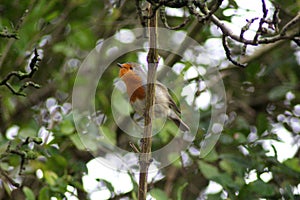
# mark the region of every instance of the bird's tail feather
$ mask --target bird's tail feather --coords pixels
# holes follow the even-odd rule
[[[173,115],[171,116],[170,117],[170,118],[177,126],[181,131],[186,132],[190,132],[190,130],[189,126],[182,121],[177,115]]]

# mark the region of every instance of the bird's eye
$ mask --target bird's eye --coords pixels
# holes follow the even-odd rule
[[[134,68],[130,67],[130,71],[131,70]]]

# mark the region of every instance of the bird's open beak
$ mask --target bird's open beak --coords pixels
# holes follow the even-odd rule
[[[117,66],[121,68],[123,67],[122,64],[118,63],[117,62]]]

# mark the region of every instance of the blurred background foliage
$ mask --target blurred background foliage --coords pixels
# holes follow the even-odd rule
[[[93,191],[84,184],[82,177],[88,174],[87,164],[94,158],[80,142],[72,119],[71,96],[74,82],[78,68],[89,53],[99,42],[123,30],[140,27],[134,1],[120,0],[50,0],[1,0],[0,5],[0,32],[7,35],[14,34],[16,38],[0,37],[0,81],[12,71],[28,72],[35,47],[41,59],[38,63],[38,70],[31,79],[19,80],[15,77],[8,82],[17,90],[27,81],[32,81],[40,85],[40,89],[29,87],[24,90],[25,96],[14,95],[3,84],[0,88],[0,199],[92,199],[92,193],[103,190],[108,191],[107,199],[136,199],[137,193],[136,180],[134,176],[129,174],[133,187],[127,192],[121,192],[109,180],[93,177],[99,184]],[[300,199],[300,153],[299,149],[300,117],[300,49],[294,42],[284,41],[272,46],[262,46],[253,49],[253,53],[249,53],[247,69],[235,68],[226,60],[224,55],[206,64],[199,62],[203,68],[212,65],[218,65],[222,74],[227,96],[227,121],[222,135],[215,148],[207,157],[200,159],[197,151],[204,131],[200,130],[199,135],[190,148],[184,154],[186,159],[174,163],[161,171],[161,178],[151,182],[150,195],[157,199]],[[129,151],[128,139],[115,123],[111,115],[110,97],[118,72],[117,68],[110,67],[102,77],[95,98],[97,109],[96,116],[106,117],[102,126],[112,142]],[[213,26],[200,24],[193,20],[181,30],[200,43],[205,48],[213,38],[220,41],[220,35],[216,34]],[[280,9],[281,26],[300,11],[300,2],[295,0],[283,1],[273,1]],[[162,51],[160,54],[165,64],[172,66],[181,62],[185,67],[179,73],[184,76],[191,67],[188,61],[183,61],[180,57]],[[174,125],[168,123],[153,144],[154,148],[166,144],[171,136]],[[221,18],[230,21],[233,16],[224,15],[223,10],[240,8],[236,1],[228,0],[216,14]],[[198,109],[202,114],[200,127],[208,127],[210,120],[208,107]],[[117,62],[139,61],[140,53],[135,52],[121,56]],[[183,16],[175,16],[169,13],[168,18],[170,24],[180,24],[183,20]],[[234,43],[230,45],[238,52],[241,47]],[[97,148],[97,142],[92,140],[90,149]],[[201,98],[201,91],[195,91],[195,98]],[[195,79],[190,83],[197,85],[199,80]],[[28,137],[32,138],[29,142],[25,142]],[[221,48],[216,45],[210,48]]]

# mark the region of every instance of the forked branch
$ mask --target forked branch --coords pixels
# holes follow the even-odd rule
[[[34,55],[29,64],[30,72],[25,73],[20,71],[12,71],[6,75],[6,77],[1,81],[0,82],[0,86],[6,86],[13,94],[22,96],[26,96],[23,92],[24,89],[30,86],[36,88],[40,88],[40,85],[35,83],[31,81],[27,81],[23,84],[21,86],[18,90],[14,89],[12,85],[10,84],[10,80],[14,77],[18,78],[20,81],[25,79],[28,78],[32,78],[32,77],[38,69],[38,63],[40,60],[39,55],[36,49],[34,51]]]
[[[169,29],[174,30],[184,27],[192,16],[200,23],[210,22],[216,25],[223,34],[223,45],[227,58],[235,65],[242,67],[246,67],[233,59],[230,54],[230,50],[226,42],[226,38],[229,38],[234,41],[239,43],[244,47],[240,55],[244,55],[248,44],[256,46],[262,44],[269,44],[284,40],[292,40],[298,45],[300,45],[300,11],[295,17],[285,24],[281,30],[279,30],[279,24],[281,20],[279,18],[279,7],[275,5],[275,10],[272,16],[268,19],[268,9],[265,0],[261,0],[262,16],[247,20],[246,25],[242,27],[239,35],[235,34],[226,24],[226,23],[219,19],[215,14],[219,9],[223,1],[224,0],[218,0],[214,3],[209,5],[206,1],[180,0],[146,0],[152,5],[155,10],[160,10],[160,17],[165,27]],[[165,7],[176,8],[187,8],[190,14],[182,24],[174,27],[169,26],[165,10]],[[253,38],[249,39],[244,38],[244,34],[256,20],[259,20],[259,25]],[[142,25],[145,26],[145,21],[154,18],[153,14],[146,16],[142,16],[142,11],[139,5],[140,0],[136,0],[138,13],[142,21]],[[269,34],[270,31],[274,33]]]

